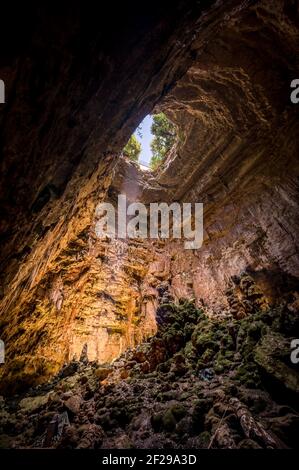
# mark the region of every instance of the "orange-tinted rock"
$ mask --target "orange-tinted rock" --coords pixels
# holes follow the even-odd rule
[[[230,313],[240,319],[259,309],[265,310],[282,298],[296,310],[296,292],[299,274],[298,251],[298,107],[291,106],[289,83],[298,71],[297,57],[298,31],[295,13],[281,0],[274,2],[263,0],[256,3],[220,2],[202,12],[198,2],[174,1],[170,9],[154,5],[150,18],[138,9],[131,17],[128,5],[122,15],[95,15],[92,9],[82,16],[76,8],[62,10],[60,20],[49,15],[50,1],[40,8],[32,31],[12,21],[24,34],[23,44],[13,44],[0,62],[0,76],[7,79],[7,106],[0,108],[2,158],[1,163],[1,275],[0,336],[5,343],[6,361],[0,370],[1,392],[10,394],[46,381],[74,357],[101,363],[109,362],[155,333],[160,283],[166,284],[175,301],[182,297],[193,298],[213,315]],[[181,241],[97,240],[95,236],[95,207],[100,201],[115,202],[119,192],[127,195],[128,201],[204,202],[204,244],[198,251],[185,250]],[[179,141],[159,170],[153,174],[141,172],[135,164],[119,157],[131,133],[153,106],[164,111],[178,127]],[[166,355],[163,345],[157,344],[151,361],[158,363]]]

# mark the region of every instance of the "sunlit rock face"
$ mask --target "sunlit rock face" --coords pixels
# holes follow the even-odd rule
[[[140,10],[119,12],[117,25],[114,12],[105,17],[76,10],[59,12],[59,20],[49,7],[33,16],[33,32],[25,30],[22,48],[12,47],[0,63],[0,76],[7,80],[7,107],[0,109],[2,131],[1,203],[4,215],[1,224],[1,300],[0,335],[6,346],[6,363],[0,370],[2,392],[8,393],[45,381],[60,369],[63,364],[84,353],[90,361],[110,362],[128,348],[132,348],[156,331],[156,314],[160,285],[167,285],[176,300],[182,297],[195,298],[198,305],[205,305],[209,313],[230,313],[247,316],[252,309],[276,302],[295,290],[298,276],[298,111],[289,101],[289,83],[297,71],[296,47],[298,43],[297,10],[278,0],[274,2],[262,1],[250,6],[236,2],[207,2],[203,12],[196,2],[172,1],[170,8],[153,4],[152,16],[144,16]],[[160,201],[204,202],[204,245],[199,251],[185,250],[180,241],[160,242],[129,240],[98,240],[95,235],[95,208],[100,201],[116,203],[117,193],[126,194],[129,201],[153,202]],[[163,110],[178,127],[179,141],[162,168],[153,175],[142,173],[135,165],[120,158],[121,150],[140,121],[153,108]]]
[[[112,259],[104,268],[90,253],[89,239],[96,205],[106,198],[114,173],[119,154],[132,132],[142,119],[183,74],[191,63],[195,26],[200,27],[210,20],[197,2],[176,1],[171,3],[151,2],[151,15],[144,14],[137,1],[125,6],[111,4],[105,11],[86,8],[84,2],[57,10],[51,2],[44,2],[43,7],[35,9],[18,7],[18,21],[13,6],[3,13],[6,19],[1,32],[1,42],[8,45],[0,60],[1,77],[6,81],[6,105],[0,109],[2,155],[1,174],[1,336],[6,346],[6,363],[1,369],[1,389],[6,391],[43,381],[57,371],[73,354],[77,355],[88,338],[90,357],[109,360],[134,341],[130,332],[131,316],[136,322],[136,305],[142,305],[141,295],[136,301],[136,282],[121,268],[116,274],[113,293],[121,311],[126,313],[126,321],[119,321],[110,310],[108,320],[104,318],[110,292],[100,306],[100,293],[107,284],[113,269]],[[104,327],[99,333],[107,347],[105,352],[96,337],[97,324],[111,326],[124,330],[124,335],[111,330],[111,346]],[[115,260],[117,256],[115,246],[109,248],[110,256]],[[212,1],[205,4],[206,14],[213,5]],[[141,327],[134,335],[141,339],[143,335]],[[217,7],[221,15],[225,8],[221,2]],[[17,40],[22,34],[22,44]],[[100,323],[97,317],[103,313]]]
[[[154,334],[156,330],[154,311],[142,309],[139,288],[139,282],[144,276],[145,266],[150,262],[148,252],[141,246],[132,243],[107,241],[109,242],[97,242],[92,247],[89,255],[90,261],[87,265],[85,272],[80,278],[76,291],[66,292],[68,303],[65,308],[75,310],[69,333],[69,347],[68,360],[80,357],[86,343],[86,352],[88,359],[102,363],[113,360],[129,347],[134,347],[148,336]]]
[[[298,62],[295,58],[298,36],[296,13],[291,14],[284,2],[266,2],[259,2],[242,12],[236,11],[227,22],[213,32],[213,40],[204,45],[204,38],[199,37],[195,47],[197,58],[184,76],[158,107],[164,111],[179,128],[179,140],[176,151],[171,152],[165,165],[156,177],[155,188],[145,189],[145,199],[204,202],[204,245],[196,253],[185,250],[180,242],[170,244],[172,290],[176,297],[193,296],[200,302],[218,312],[231,307],[229,300],[230,288],[239,292],[239,276],[247,270],[271,303],[298,287],[299,264],[298,259],[298,110],[290,101],[290,78],[296,75]]]

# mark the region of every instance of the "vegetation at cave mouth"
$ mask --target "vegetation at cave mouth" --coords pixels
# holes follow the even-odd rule
[[[124,148],[123,151],[123,155],[130,159],[131,160],[137,162],[139,158],[141,151],[141,145],[134,134],[132,134],[128,142]]]
[[[168,153],[171,149],[177,140],[176,126],[167,118],[165,114],[161,112],[161,113],[153,115],[153,122],[151,128],[151,132],[154,137],[151,143],[152,157],[150,163],[151,168],[154,170],[160,166],[160,165],[165,159]]]

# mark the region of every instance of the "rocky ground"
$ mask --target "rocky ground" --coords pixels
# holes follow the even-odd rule
[[[0,437],[1,447],[56,448],[277,448],[296,447],[298,443],[299,419],[298,399],[299,387],[299,372],[290,360],[290,341],[299,335],[299,316],[286,306],[254,312],[240,320],[229,318],[223,319],[209,318],[191,302],[183,300],[177,305],[173,304],[167,293],[162,294],[161,303],[157,313],[159,328],[157,334],[134,350],[129,350],[112,364],[104,366],[90,361],[83,353],[79,361],[69,363],[49,382],[31,389],[25,394],[0,400],[1,412]]]

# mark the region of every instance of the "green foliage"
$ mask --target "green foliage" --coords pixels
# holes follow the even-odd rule
[[[134,161],[138,161],[140,153],[141,153],[141,145],[134,134],[133,134],[126,145],[123,150],[123,154],[131,160]]]
[[[154,137],[151,143],[151,148],[153,156],[150,162],[151,169],[156,169],[164,160],[167,154],[174,144],[177,138],[175,126],[168,120],[164,113],[160,113],[153,116],[153,122],[151,128],[151,132]]]

